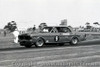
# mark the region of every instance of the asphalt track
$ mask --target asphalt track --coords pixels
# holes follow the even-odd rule
[[[51,45],[47,45],[40,48],[37,48],[33,46],[32,48],[27,48],[18,46],[14,47],[14,46],[10,48],[1,48],[0,51],[0,67],[100,67],[100,40],[95,40],[90,41],[87,41],[80,43],[77,45],[72,46],[68,44],[66,44],[63,46]]]

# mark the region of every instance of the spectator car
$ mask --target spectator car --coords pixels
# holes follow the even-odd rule
[[[74,30],[69,27],[61,26],[47,26],[49,27],[44,27],[42,31],[38,33],[32,33],[22,34],[18,36],[19,41],[18,39],[20,45],[23,46],[28,47],[28,48],[32,46],[33,45],[35,45],[37,47],[41,47],[46,44],[55,44],[64,45],[66,43],[71,43],[69,44],[74,45],[78,44],[78,42],[85,40],[85,35],[82,35],[77,33],[73,31]]]

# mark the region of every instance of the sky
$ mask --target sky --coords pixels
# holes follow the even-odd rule
[[[62,19],[67,19],[68,26],[69,25],[73,27],[84,26],[86,22],[89,22],[92,26],[94,22],[99,22],[100,24],[100,0],[0,0],[0,28],[3,28],[8,22],[15,21],[17,24],[18,28],[26,28],[33,27],[35,25],[38,27],[39,24],[43,22],[47,23],[48,26],[55,26],[60,24]]]

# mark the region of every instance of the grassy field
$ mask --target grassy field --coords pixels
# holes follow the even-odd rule
[[[86,40],[91,40],[100,39],[100,32],[77,32],[76,34],[82,35],[86,35]]]
[[[13,41],[14,37],[13,34],[7,34],[4,38],[4,35],[2,34],[0,34],[0,49],[4,48],[8,48],[17,47],[20,45],[14,43]]]

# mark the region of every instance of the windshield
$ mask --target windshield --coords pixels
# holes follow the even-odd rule
[[[47,33],[49,33],[52,29],[52,27],[45,27],[42,31],[42,32]]]

